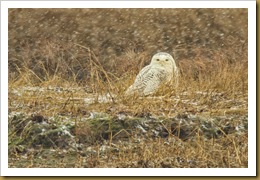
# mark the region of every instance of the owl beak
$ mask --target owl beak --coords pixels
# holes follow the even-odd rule
[[[164,65],[165,65],[165,62],[164,61],[160,61],[159,64]]]

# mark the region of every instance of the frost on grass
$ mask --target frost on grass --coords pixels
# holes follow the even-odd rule
[[[28,117],[21,113],[14,114],[9,116],[9,131],[11,140],[9,146],[10,160],[14,158],[13,153],[19,154],[27,159],[29,154],[34,157],[35,166],[54,167],[40,158],[46,153],[53,157],[57,162],[60,161],[55,158],[55,154],[59,154],[63,157],[68,156],[65,160],[66,162],[68,157],[73,158],[77,154],[86,161],[80,167],[90,167],[89,158],[97,157],[99,165],[96,167],[114,167],[113,163],[111,164],[102,164],[110,153],[115,159],[120,158],[122,154],[130,152],[134,154],[143,153],[144,143],[161,141],[166,148],[186,146],[185,144],[192,144],[198,142],[198,138],[206,143],[214,139],[217,142],[226,137],[239,136],[243,136],[247,134],[247,116],[233,116],[229,117],[225,116],[208,118],[191,115],[180,115],[167,119],[160,117],[146,117],[144,118],[130,117],[126,115],[124,119],[112,116],[105,113],[97,113],[93,112],[90,116],[82,118],[76,125],[73,116],[69,119],[63,117],[47,118],[40,116]],[[127,160],[129,164],[121,162],[117,166],[139,167],[164,167],[166,162],[164,156],[164,160],[158,164],[158,158],[150,159],[147,165],[140,163],[144,160],[133,159],[131,165],[131,160]],[[187,163],[181,162],[188,167],[194,167],[200,160],[189,157],[189,159],[182,159]],[[168,163],[167,167],[178,167],[174,160],[180,158],[179,156],[171,156],[172,160]],[[24,167],[21,160],[16,163],[11,161],[10,167]],[[47,152],[49,148],[55,150]],[[70,166],[68,162],[66,167]],[[39,152],[42,156],[38,156]],[[144,146],[150,145],[149,143]]]

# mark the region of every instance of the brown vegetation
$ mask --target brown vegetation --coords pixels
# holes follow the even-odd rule
[[[22,112],[28,115],[38,114],[44,117],[66,116],[76,122],[74,133],[79,137],[86,136],[91,139],[91,136],[97,135],[90,126],[79,120],[89,116],[93,112],[103,112],[115,117],[119,114],[123,114],[129,117],[148,118],[152,116],[157,117],[171,118],[191,115],[204,117],[209,119],[220,116],[225,116],[228,122],[232,116],[232,122],[236,128],[240,116],[247,116],[248,75],[247,44],[247,9],[242,9],[9,9],[9,113],[16,112]],[[198,129],[194,128],[194,135],[185,141],[173,134],[165,138],[148,138],[135,145],[134,133],[128,135],[128,145],[112,140],[116,133],[109,136],[107,146],[111,147],[113,142],[119,150],[109,151],[102,155],[98,151],[105,144],[100,141],[92,146],[92,150],[98,153],[88,156],[84,156],[78,152],[69,153],[73,160],[67,158],[62,162],[57,161],[55,167],[223,167],[247,167],[247,132],[226,134],[223,129],[219,128],[222,134],[221,138],[205,138]],[[181,71],[178,89],[166,84],[154,97],[124,97],[124,91],[132,82],[141,68],[149,63],[152,55],[159,51],[166,51],[174,56]],[[19,159],[21,164],[31,162],[37,155],[28,155],[28,159],[24,160],[11,153],[10,166],[20,166],[14,163]],[[48,159],[53,156],[49,155],[46,159],[31,165],[33,167],[52,167],[54,164],[48,164]],[[45,90],[22,91],[21,89],[27,86],[37,87]],[[82,101],[86,98],[94,98],[93,102],[87,105]],[[107,101],[100,101],[99,97],[108,95],[111,99]],[[119,129],[117,133],[130,133],[123,129]],[[78,162],[72,166],[69,162]],[[10,138],[15,134],[10,131]],[[58,88],[54,91],[48,89]]]

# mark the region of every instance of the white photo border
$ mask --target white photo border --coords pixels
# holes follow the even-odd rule
[[[1,127],[1,176],[256,176],[256,1],[242,1],[159,1],[1,1]],[[180,168],[8,168],[8,9],[11,8],[248,8],[248,69],[251,69],[248,72],[248,127],[249,131],[248,132],[249,145],[248,150],[248,168]]]

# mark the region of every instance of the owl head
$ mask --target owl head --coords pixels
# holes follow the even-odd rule
[[[158,52],[160,53],[156,53],[152,58],[151,63],[153,65],[159,65],[165,67],[170,67],[174,69],[176,68],[176,66],[175,62],[173,58],[170,54],[163,52]]]

